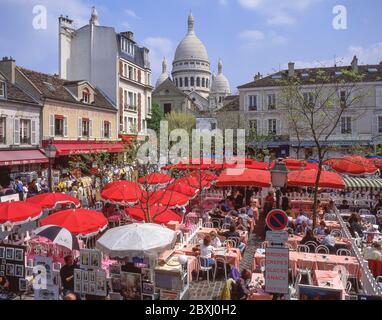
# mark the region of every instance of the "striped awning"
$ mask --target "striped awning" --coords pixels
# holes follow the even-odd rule
[[[359,189],[361,188],[382,189],[382,179],[378,179],[376,178],[372,179],[366,178],[348,177],[344,177],[343,179],[345,183],[347,189]]]

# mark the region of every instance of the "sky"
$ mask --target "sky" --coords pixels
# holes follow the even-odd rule
[[[250,82],[259,71],[263,76],[287,67],[288,62],[293,61],[299,67],[342,65],[349,64],[356,53],[361,64],[376,64],[382,62],[382,22],[380,15],[382,8],[382,1],[376,0],[169,0],[0,0],[0,57],[11,56],[16,59],[18,65],[42,72],[58,73],[58,18],[60,14],[66,15],[75,20],[78,27],[88,23],[92,5],[96,6],[99,16],[100,24],[113,27],[118,31],[133,31],[137,42],[149,48],[150,52],[154,84],[161,71],[161,61],[165,55],[168,61],[172,62],[177,45],[185,35],[187,30],[187,16],[191,10],[194,16],[196,33],[206,46],[210,58],[212,71],[217,73],[217,62],[220,57],[223,62],[223,71],[229,80],[234,94],[237,86]],[[41,12],[41,6],[46,9],[47,18],[46,27],[40,23],[43,28],[38,29],[34,28],[37,12]],[[340,11],[336,11],[338,5],[341,5]]]

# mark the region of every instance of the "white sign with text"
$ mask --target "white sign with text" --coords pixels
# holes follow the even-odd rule
[[[287,248],[267,247],[265,253],[265,291],[269,293],[275,293],[288,294],[289,290],[288,272],[289,266],[289,249]]]

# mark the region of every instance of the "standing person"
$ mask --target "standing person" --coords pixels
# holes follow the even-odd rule
[[[64,297],[70,294],[74,293],[74,271],[77,267],[72,255],[68,255],[64,258],[65,264],[62,268],[61,267],[60,274],[61,280],[63,288],[63,293]]]
[[[281,209],[286,212],[288,210],[289,206],[289,199],[286,193],[285,192],[282,194],[281,203]]]
[[[23,186],[23,200],[26,200],[28,196],[28,188],[26,183],[24,183]]]
[[[236,211],[237,210],[243,207],[243,203],[244,197],[240,191],[241,190],[236,190],[233,194],[234,207]]]
[[[84,190],[83,185],[80,181],[78,184],[78,191],[77,189],[78,194],[77,195],[79,200],[82,202],[84,197]]]
[[[15,190],[19,195],[20,201],[23,201],[24,199],[24,190],[22,180],[21,182],[20,178],[17,178],[16,181],[15,186],[16,186]]]

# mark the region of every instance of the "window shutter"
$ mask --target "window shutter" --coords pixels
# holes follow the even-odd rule
[[[37,143],[36,121],[34,120],[32,120],[31,123],[31,143],[32,145],[36,145]]]
[[[68,135],[68,119],[65,115],[63,122],[63,133],[64,137],[67,137]]]
[[[119,69],[120,75],[124,76],[123,75],[123,62],[121,61],[120,60],[119,67],[120,71]]]
[[[277,120],[277,130],[276,128],[277,132],[277,135],[282,135],[282,120]]]
[[[19,145],[20,143],[20,119],[14,119],[14,145]]]
[[[93,135],[92,129],[93,123],[93,121],[91,120],[89,120],[89,137],[92,137]]]
[[[376,106],[378,107],[382,107],[382,87],[376,87]]]
[[[79,118],[78,121],[78,137],[81,138],[82,136],[82,118]]]
[[[109,121],[109,136],[108,137],[109,139],[112,138],[112,121]]]
[[[105,138],[104,137],[104,129],[105,121],[102,120],[101,123],[101,139]]]
[[[49,137],[54,137],[55,135],[55,119],[53,114],[50,114],[49,117]]]

